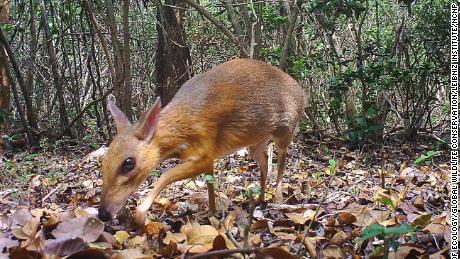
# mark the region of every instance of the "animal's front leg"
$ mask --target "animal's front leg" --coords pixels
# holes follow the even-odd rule
[[[187,161],[183,163],[161,175],[159,179],[155,184],[154,188],[138,207],[137,206],[135,217],[135,223],[141,227],[145,225],[146,213],[162,190],[171,183],[181,180],[198,176],[199,175],[204,172],[210,172],[213,167],[213,159],[201,158]]]

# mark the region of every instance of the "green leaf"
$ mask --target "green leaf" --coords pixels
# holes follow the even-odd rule
[[[336,161],[332,159],[331,159],[327,162],[329,162],[329,166],[332,168],[335,168],[336,166]]]
[[[369,226],[362,230],[361,234],[358,240],[361,241],[363,241],[377,236],[383,234],[385,230],[384,231],[385,227],[384,226],[377,224],[373,224]]]
[[[385,205],[390,206],[394,211],[396,208],[396,207],[391,199],[385,196],[381,196],[381,200]]]
[[[261,190],[260,186],[256,185],[250,187],[246,190],[245,195],[246,197],[250,198],[254,198],[255,196],[259,196],[261,194]]]
[[[406,234],[414,231],[418,229],[417,228],[412,226],[412,225],[404,223],[398,226],[386,228],[384,229],[384,233],[387,234],[393,234],[397,235]]]
[[[215,181],[215,179],[213,175],[209,174],[205,174],[204,176],[205,180],[209,183],[214,183]]]

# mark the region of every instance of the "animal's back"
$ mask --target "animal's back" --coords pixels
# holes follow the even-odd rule
[[[188,81],[182,86],[173,99],[165,108],[162,114],[172,116],[180,110],[184,121],[178,118],[174,119],[174,123],[184,123],[189,124],[181,128],[193,132],[198,142],[202,137],[206,137],[205,146],[214,146],[217,153],[224,154],[241,147],[254,145],[266,139],[268,135],[276,136],[288,130],[292,132],[296,126],[303,112],[305,105],[305,96],[303,90],[294,79],[277,68],[263,62],[249,59],[236,59],[224,63],[204,73],[198,75]]]

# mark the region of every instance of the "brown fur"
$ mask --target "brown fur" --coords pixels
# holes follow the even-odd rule
[[[105,206],[111,213],[115,213],[124,203],[129,196],[147,176],[149,171],[163,160],[173,157],[180,158],[184,163],[163,174],[155,185],[152,192],[138,209],[136,221],[141,225],[145,213],[162,189],[172,182],[206,173],[212,173],[213,161],[218,158],[244,147],[250,147],[250,153],[261,167],[261,185],[264,192],[267,167],[265,148],[269,139],[273,137],[280,151],[279,170],[277,181],[277,201],[281,195],[281,180],[284,167],[287,147],[291,141],[293,132],[297,126],[306,104],[303,90],[293,78],[276,68],[260,61],[245,59],[236,59],[224,63],[207,72],[198,75],[188,81],[182,86],[173,99],[158,115],[153,113],[150,117],[159,116],[153,125],[144,118],[135,125],[121,129],[110,146],[103,165],[104,183],[101,206]],[[139,164],[134,171],[127,176],[120,176],[117,172],[117,168],[126,157],[136,157]],[[135,137],[140,130],[154,126],[152,139],[139,139]],[[115,199],[117,204],[111,205]]]

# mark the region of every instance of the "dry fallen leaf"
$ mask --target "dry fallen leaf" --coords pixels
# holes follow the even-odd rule
[[[140,249],[126,249],[122,251],[114,256],[113,259],[151,259],[152,257],[153,256],[144,255]]]
[[[282,259],[280,258],[287,259],[294,259],[298,258],[287,251],[279,247],[272,247],[270,248],[263,248],[259,250],[257,254],[257,258],[272,259]]]
[[[0,236],[0,251],[3,251],[4,249],[8,249],[12,247],[18,246],[19,244],[20,243],[16,240],[12,240],[10,237]],[[0,235],[3,235],[1,232]]]
[[[338,222],[342,225],[349,224],[356,222],[357,219],[356,218],[354,215],[348,212],[340,212],[337,218]]]
[[[180,243],[187,239],[187,236],[183,233],[173,233],[169,231],[166,233],[166,237],[163,239],[163,243],[165,244],[169,244],[170,241],[174,241],[176,243]]]
[[[329,246],[322,250],[322,254],[323,258],[328,259],[341,259],[346,257],[345,253],[343,251],[340,247],[333,245],[331,246]]]
[[[56,229],[51,232],[54,237],[59,238],[75,238],[79,237],[87,242],[91,242],[96,241],[103,231],[104,227],[103,223],[97,218],[83,216],[66,221],[59,224]]]
[[[339,231],[331,238],[330,243],[334,245],[339,245],[339,246],[346,242],[348,240],[348,236],[345,232],[341,231]]]
[[[416,227],[423,228],[427,226],[430,222],[431,218],[431,214],[427,213],[420,215],[415,218],[411,221],[411,224]]]
[[[144,236],[135,236],[135,237],[129,240],[128,241],[128,247],[133,248],[137,246],[139,246],[145,242],[146,242],[146,237]]]
[[[75,253],[84,249],[88,247],[84,239],[78,237],[74,238],[64,238],[66,237],[62,238],[47,240],[45,246],[45,252],[50,254],[54,254],[60,256],[66,256]]]
[[[303,216],[303,214],[297,213],[286,213],[286,215],[290,221],[291,220],[294,224],[304,225],[308,219]]]
[[[163,223],[159,222],[149,222],[145,227],[145,232],[149,235],[157,235],[161,233],[165,227]]]
[[[129,238],[130,236],[128,232],[124,231],[117,231],[114,236],[114,238],[119,242],[117,243],[123,244],[125,240]]]
[[[203,225],[193,228],[187,235],[187,243],[191,245],[203,245],[207,246],[211,248],[215,237],[220,234],[216,231],[218,230],[213,227],[209,225]]]

